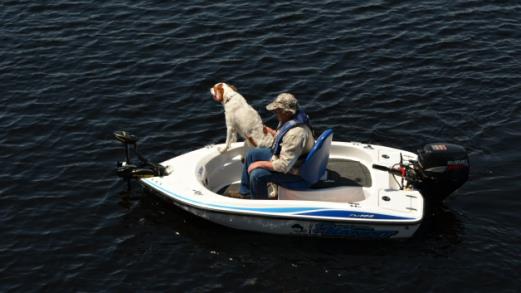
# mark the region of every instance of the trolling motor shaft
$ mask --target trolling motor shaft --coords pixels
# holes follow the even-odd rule
[[[115,138],[119,141],[124,144],[125,148],[125,156],[127,164],[130,161],[129,156],[129,144],[136,146],[137,141],[137,137],[125,131],[115,131],[114,134]]]
[[[159,164],[151,162],[144,158],[137,150],[137,142],[138,138],[128,132],[124,131],[115,131],[114,134],[115,139],[124,144],[125,152],[125,161],[121,162],[117,162],[116,174],[120,177],[127,179],[136,179],[157,176],[162,176],[166,175],[166,168]],[[130,154],[129,147],[131,145],[133,146],[132,150],[139,160],[139,164],[133,164],[130,159]]]

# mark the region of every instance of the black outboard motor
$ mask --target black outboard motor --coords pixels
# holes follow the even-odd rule
[[[469,161],[467,153],[464,147],[455,144],[441,143],[426,144],[423,149],[418,150],[418,160],[415,165],[416,179],[413,185],[429,200],[436,202],[440,202],[466,182],[469,175]]]

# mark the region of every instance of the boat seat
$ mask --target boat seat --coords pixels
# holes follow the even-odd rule
[[[303,179],[299,181],[289,183],[279,184],[284,188],[296,190],[304,190],[316,183],[323,177],[325,177],[327,171],[326,169],[328,162],[333,134],[333,129],[327,129],[318,137],[313,147],[307,155],[300,169],[300,175]]]

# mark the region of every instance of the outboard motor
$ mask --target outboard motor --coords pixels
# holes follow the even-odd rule
[[[425,146],[417,151],[418,159],[404,161],[400,154],[400,162],[391,167],[384,166],[373,164],[373,168],[389,172],[395,177],[401,177],[401,182],[396,180],[401,189],[412,188],[419,190],[424,197],[431,203],[441,202],[453,192],[460,187],[467,181],[469,174],[469,161],[467,153],[464,147],[455,144],[441,143],[432,143]],[[404,179],[408,181],[404,185]]]
[[[415,164],[415,177],[412,183],[425,197],[432,201],[441,201],[461,186],[467,181],[469,174],[469,161],[467,153],[464,147],[455,144],[441,143],[426,144],[423,148],[418,150],[418,160]]]

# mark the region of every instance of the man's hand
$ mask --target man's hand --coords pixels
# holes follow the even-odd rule
[[[263,130],[264,134],[268,134],[268,133],[274,137],[276,134],[276,130],[273,129],[265,125],[263,125]]]
[[[251,163],[248,168],[248,173],[251,173],[254,169],[261,168],[271,170],[273,169],[271,161],[258,161]]]

